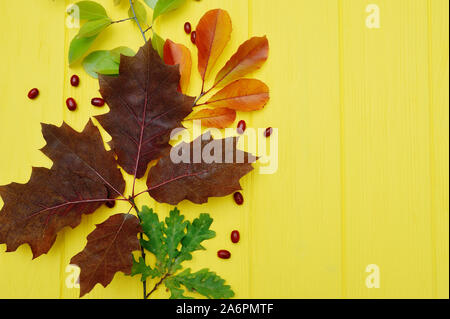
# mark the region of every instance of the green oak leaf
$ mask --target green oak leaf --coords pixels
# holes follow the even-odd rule
[[[74,4],[74,5],[78,6],[80,17],[79,15],[80,20],[93,20],[105,18],[109,18],[104,7],[96,2],[92,1],[81,1]],[[72,11],[73,10],[72,6],[68,8],[68,12]]]
[[[93,35],[95,36],[85,38],[81,38],[75,37],[71,42],[69,49],[69,65],[71,65],[80,59],[89,49],[97,37],[99,35]]]
[[[188,224],[188,221],[184,221],[184,216],[180,215],[180,211],[176,208],[171,211],[169,216],[165,220],[167,227],[164,227],[164,232],[166,236],[165,240],[167,247],[167,251],[170,259],[177,257],[180,253],[177,248],[181,242],[181,240],[186,236],[185,230]]]
[[[143,282],[148,278],[160,277],[159,283],[164,283],[171,295],[170,299],[195,299],[184,295],[186,291],[191,292],[196,292],[208,298],[233,298],[234,293],[224,280],[215,273],[205,269],[192,273],[189,268],[177,274],[178,270],[182,268],[181,263],[186,260],[192,259],[192,252],[203,249],[201,243],[205,240],[215,237],[215,232],[210,229],[213,219],[207,214],[202,214],[191,223],[187,221],[177,208],[173,209],[165,219],[164,222],[160,222],[158,215],[151,209],[144,206],[138,215],[141,221],[142,230],[147,239],[141,239],[141,247],[151,252],[156,256],[156,264],[155,269],[148,265],[142,257],[137,261],[134,260],[131,276],[140,275]]]
[[[151,209],[146,206],[144,206],[139,214],[143,231],[143,233],[147,236],[148,240],[142,239],[141,242],[142,247],[154,254],[157,260],[157,267],[160,271],[165,270],[167,262],[167,246],[165,242],[163,228],[164,230],[164,223],[159,221],[158,215]]]
[[[157,51],[159,55],[162,59],[164,58],[163,56],[165,40],[160,37],[157,33],[153,32],[152,41],[151,39],[153,48]]]
[[[100,33],[112,23],[111,19],[107,18],[101,18],[103,19],[93,20],[89,21],[83,24],[83,25],[80,29],[77,35],[78,38],[88,38],[99,34]]]
[[[145,7],[140,1],[136,0],[133,3],[134,11],[136,15],[138,21],[141,26],[143,26],[147,24],[147,11]],[[128,15],[130,18],[134,17],[133,11],[131,7],[131,5],[128,11]]]
[[[200,244],[204,241],[215,237],[216,233],[209,228],[214,220],[207,214],[202,214],[191,223],[188,223],[186,236],[181,241],[182,245],[180,253],[175,260],[172,267],[175,271],[181,267],[180,265],[183,261],[192,259],[192,252],[206,249]]]
[[[181,286],[180,282],[175,279],[173,278],[175,277],[168,277],[164,282],[165,285],[168,290],[169,288],[169,290],[171,294],[169,299],[193,299],[195,298],[185,296],[184,294],[185,290],[181,288]]]
[[[150,8],[154,9],[158,1],[159,0],[144,0],[144,1]]]
[[[140,257],[138,263],[133,257],[133,264],[131,274],[131,276],[140,275],[141,275],[141,281],[144,282],[149,277],[154,278],[162,275],[161,274],[157,269],[154,269],[147,265],[142,257]]]
[[[210,271],[206,268],[192,274],[190,269],[187,269],[182,272],[172,277],[165,281],[167,287],[175,296],[179,298],[184,295],[180,287],[182,284],[189,292],[196,292],[210,299],[224,299],[233,297],[234,293],[229,285],[225,285],[225,281],[215,273]]]
[[[156,5],[154,9],[153,15],[153,19],[154,21],[161,15],[177,9],[186,2],[184,1],[186,0],[159,0]]]

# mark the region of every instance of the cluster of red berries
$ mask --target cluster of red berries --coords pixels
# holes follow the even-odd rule
[[[186,34],[190,35],[191,39],[191,42],[194,44],[196,44],[196,31],[192,31],[192,27],[189,21],[184,24],[184,30],[186,33]]]
[[[231,258],[231,254],[230,251],[226,250],[220,250],[217,252],[217,256],[222,259],[227,259]],[[238,243],[240,239],[240,234],[238,230],[233,230],[230,236],[232,243]]]
[[[67,108],[71,111],[75,111],[77,107],[77,103],[74,98],[71,97],[67,98],[66,103]],[[91,101],[92,106],[101,107],[105,104],[105,101],[101,98],[94,98]],[[78,87],[80,82],[80,79],[78,75],[73,75],[70,79],[70,84],[74,87]],[[39,90],[36,88],[34,88],[29,91],[28,96],[29,99],[35,99],[37,98],[39,94]]]

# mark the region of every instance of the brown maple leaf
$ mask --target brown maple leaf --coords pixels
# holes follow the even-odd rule
[[[105,287],[111,282],[116,272],[122,271],[124,273],[130,275],[133,262],[132,252],[141,249],[137,235],[141,230],[140,222],[136,216],[129,214],[117,214],[110,217],[104,222],[96,226],[95,230],[88,235],[86,247],[71,259],[70,263],[79,266],[81,270],[80,275],[80,297],[91,291],[98,282]]]
[[[175,163],[169,152],[150,170],[147,182],[149,195],[159,202],[175,205],[186,199],[198,204],[206,203],[209,197],[222,197],[241,189],[239,179],[254,169],[251,164],[257,160],[255,156],[237,149],[238,137],[214,140],[208,132],[189,143],[183,142],[173,148],[172,155],[182,157],[183,162]]]
[[[118,157],[118,162],[126,172],[140,179],[145,173],[149,162],[159,158],[169,147],[170,134],[173,129],[182,126],[181,122],[187,115],[191,113],[194,102],[194,98],[179,93],[177,89],[180,81],[180,74],[177,66],[167,66],[161,59],[149,41],[134,57],[121,56],[119,77],[99,75],[100,91],[110,108],[110,112],[96,117],[100,123],[112,137],[110,145]]]
[[[25,184],[12,183],[5,186],[0,186],[0,194],[4,202],[4,206],[0,212],[0,243],[5,243],[8,251],[14,251],[21,245],[26,243],[30,245],[34,258],[48,252],[56,238],[57,232],[67,226],[74,228],[80,224],[82,214],[91,214],[104,203],[110,199],[122,194],[125,188],[125,183],[111,151],[106,151],[98,129],[90,121],[80,134],[64,123],[61,127],[46,124],[42,124],[42,131],[47,144],[41,151],[53,160],[52,169],[42,168],[33,168],[30,180]]]

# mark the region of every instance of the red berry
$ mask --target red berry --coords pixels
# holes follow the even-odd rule
[[[243,120],[242,120],[238,122],[237,129],[238,134],[243,134],[245,132],[246,128],[246,122]]]
[[[234,201],[235,199],[236,204],[241,205],[243,204],[244,200],[243,195],[239,192],[235,192],[233,196],[234,196]]]
[[[112,200],[105,203],[105,205],[109,208],[113,208],[115,206],[115,202],[116,201]]]
[[[235,230],[231,232],[231,241],[234,243],[238,243],[240,239],[240,235],[239,231]]]
[[[265,130],[264,135],[266,138],[272,135],[273,131],[273,128],[271,127],[269,127]]]
[[[190,34],[192,32],[192,28],[190,23],[188,22],[187,21],[184,25],[184,32],[185,30],[186,34]]]
[[[39,90],[36,88],[34,88],[30,90],[28,94],[28,98],[31,99],[35,99],[39,94]]]
[[[79,87],[78,86],[80,82],[80,81],[79,77],[77,75],[73,75],[70,80],[71,85],[75,87]]]
[[[77,106],[77,105],[76,101],[72,98],[68,98],[66,101],[67,108],[71,111],[72,111],[76,110]]]
[[[105,103],[105,101],[101,98],[93,98],[91,101],[91,103],[93,106],[102,107]]]
[[[229,259],[231,257],[231,253],[229,251],[225,250],[220,250],[217,252],[217,256],[222,259]]]
[[[191,42],[194,44],[196,44],[196,31],[192,31],[191,36]]]

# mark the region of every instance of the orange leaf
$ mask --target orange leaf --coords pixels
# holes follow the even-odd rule
[[[224,86],[260,68],[268,58],[269,46],[267,38],[265,37],[254,37],[244,42],[217,75],[214,85]]]
[[[181,75],[180,82],[180,89],[182,93],[186,93],[190,80],[192,64],[191,54],[188,48],[181,44],[174,43],[172,40],[167,39],[164,45],[164,62],[168,65],[179,65],[180,75]]]
[[[193,115],[189,117],[189,120],[201,120],[202,126],[207,127],[212,127],[221,129],[228,127],[235,121],[236,117],[236,111],[231,109],[223,108],[219,108],[217,109],[204,109],[199,111]]]
[[[233,82],[221,90],[205,103],[207,105],[222,108],[228,108],[239,111],[253,111],[262,109],[269,100],[269,89],[267,85],[261,81],[254,79],[242,79]]]
[[[232,27],[231,19],[229,15],[226,11],[219,9],[215,9],[207,12],[201,19],[196,29],[196,43],[198,50],[198,68],[203,82],[205,81],[229,40],[231,35]]]

